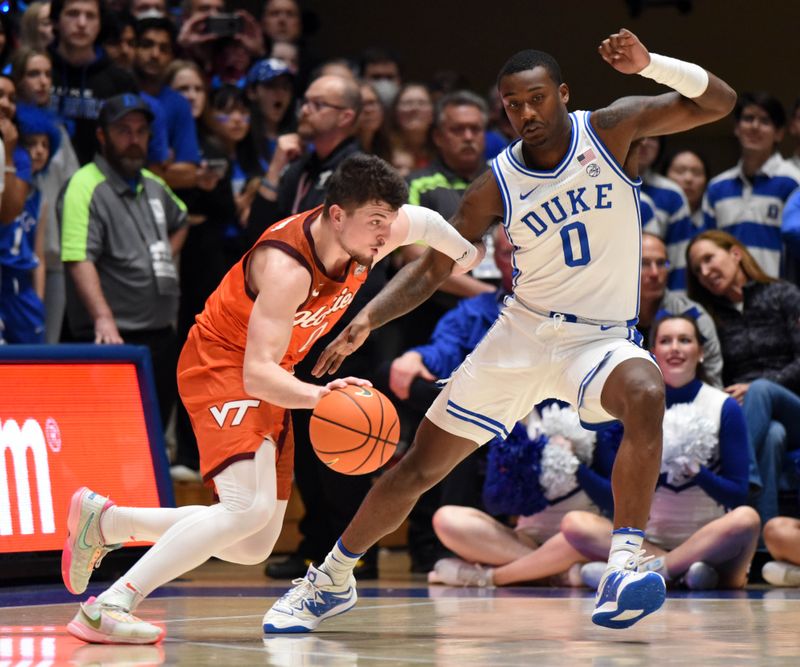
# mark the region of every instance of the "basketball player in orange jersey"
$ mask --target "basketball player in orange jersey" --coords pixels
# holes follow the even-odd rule
[[[542,400],[555,397],[573,404],[586,428],[619,419],[625,429],[612,474],[615,517],[608,564],[595,600],[593,623],[615,629],[626,628],[663,606],[666,584],[659,573],[640,571],[645,526],[660,467],[665,384],[651,356],[636,343],[641,262],[640,181],[629,159],[633,144],[642,137],[676,133],[722,118],[733,109],[737,95],[727,84],[700,66],[649,52],[634,34],[624,29],[604,40],[599,47],[601,58],[619,73],[648,77],[673,89],[661,95],[622,98],[597,111],[567,110],[570,93],[555,59],[542,51],[526,50],[513,55],[500,70],[496,83],[507,115],[519,138],[492,161],[490,170],[470,184],[452,221],[466,238],[479,238],[491,224],[501,219],[515,249],[513,290],[494,325],[456,371],[427,412],[405,457],[374,484],[332,551],[265,614],[264,630],[271,633],[312,631],[321,621],[353,606],[356,596],[353,567],[362,552],[401,524],[421,495],[444,477],[459,462],[495,436],[507,437],[514,424]],[[314,370],[317,377],[340,364],[374,329],[416,306],[435,291],[450,269],[429,252],[395,276],[326,349]]]
[[[155,589],[213,557],[237,563],[256,564],[268,557],[280,532],[292,480],[293,444],[289,409],[311,409],[332,390],[349,384],[370,385],[367,381],[349,376],[320,386],[295,379],[292,370],[318,338],[334,325],[367,277],[370,267],[400,245],[421,241],[446,254],[463,271],[480,262],[482,251],[462,238],[439,214],[421,207],[404,205],[408,196],[406,184],[388,164],[374,156],[356,155],[347,158],[330,178],[325,205],[281,221],[265,231],[250,251],[230,270],[198,316],[182,352],[178,369],[179,389],[197,435],[203,480],[213,483],[221,502],[215,505],[149,509],[122,507],[84,487],[73,494],[68,517],[68,537],[62,557],[62,575],[69,591],[82,594],[97,563],[109,551],[130,540],[153,541],[154,545],[126,574],[96,598],[90,597],[66,628],[83,641],[107,643],[156,643],[164,630],[131,614],[142,600]]]

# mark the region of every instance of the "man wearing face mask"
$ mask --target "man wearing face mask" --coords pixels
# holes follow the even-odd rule
[[[124,94],[108,99],[100,111],[97,135],[101,150],[94,160],[75,173],[62,193],[57,212],[62,232],[62,258],[67,268],[67,313],[70,330],[75,340],[107,344],[131,343],[148,346],[152,356],[161,417],[167,419],[177,394],[176,373],[178,351],[173,323],[176,319],[179,295],[178,277],[173,259],[185,239],[186,207],[163,182],[144,168],[153,114],[149,106],[136,94]]]
[[[375,89],[385,109],[390,108],[402,84],[402,79],[399,59],[396,54],[381,48],[371,48],[364,51],[361,57],[361,69],[362,79],[370,83]]]

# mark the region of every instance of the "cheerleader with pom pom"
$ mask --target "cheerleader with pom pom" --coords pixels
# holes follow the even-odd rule
[[[490,441],[483,504],[494,515],[520,515],[514,529],[485,512],[471,507],[449,505],[439,508],[433,518],[433,526],[439,540],[459,557],[440,559],[428,575],[429,583],[464,586],[502,586],[526,582],[536,582],[567,586],[581,586],[580,565],[588,560],[566,541],[560,531],[561,520],[569,511],[599,512],[594,496],[602,502],[608,500],[602,491],[611,466],[600,473],[592,467],[593,462],[602,468],[604,438],[596,449],[596,434],[581,427],[578,414],[574,409],[553,403],[532,414],[527,424],[518,423],[507,439]]]
[[[760,520],[755,510],[745,505],[748,491],[748,445],[743,413],[735,399],[702,381],[702,348],[696,322],[692,317],[683,315],[664,317],[656,323],[651,340],[651,349],[664,376],[667,408],[663,422],[663,445],[661,471],[646,531],[648,538],[645,549],[656,556],[640,566],[640,570],[659,571],[668,582],[683,582],[689,589],[740,588],[746,584],[748,570],[759,538]],[[605,558],[609,548],[609,521],[583,511],[565,515],[562,527],[566,541],[586,558],[596,561]],[[605,570],[605,562],[592,562],[581,568],[582,579],[589,585],[597,585]]]

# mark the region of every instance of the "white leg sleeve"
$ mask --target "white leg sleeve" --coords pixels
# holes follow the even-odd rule
[[[101,531],[106,544],[114,544],[130,541],[137,541],[154,542],[173,525],[190,514],[207,509],[205,505],[172,508],[145,508],[112,506],[101,515]]]
[[[221,503],[190,512],[169,527],[151,548],[114,586],[120,588],[129,583],[145,597],[153,590],[203,563],[213,555],[220,554],[236,543],[264,530],[270,523],[277,507],[276,490],[275,445],[266,440],[253,459],[236,462],[227,468],[214,479]]]

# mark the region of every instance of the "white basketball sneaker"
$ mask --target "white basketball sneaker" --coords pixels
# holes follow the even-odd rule
[[[592,620],[595,624],[614,629],[623,629],[629,627],[660,608],[664,603],[666,595],[666,585],[662,575],[653,571],[639,572],[638,568],[645,550],[639,550],[630,557],[623,568],[608,567],[599,584],[596,597],[595,609],[592,615]]]
[[[74,594],[81,594],[86,590],[90,576],[95,568],[99,567],[104,556],[111,551],[120,548],[121,544],[105,545],[100,528],[100,517],[105,510],[114,505],[113,501],[96,493],[85,487],[81,487],[73,495],[70,502],[67,524],[68,535],[62,553],[62,578],[67,589]]]
[[[718,573],[714,567],[702,561],[693,562],[683,577],[686,587],[690,590],[712,590],[718,588],[719,578]]]
[[[90,597],[85,603],[81,604],[78,612],[74,618],[67,626],[68,633],[88,643],[117,644],[154,644],[164,635],[164,629],[146,622],[131,614],[129,610],[115,605],[106,604],[94,597]]]
[[[357,598],[355,578],[350,574],[344,585],[336,585],[327,573],[310,565],[305,578],[293,580],[294,587],[276,601],[263,618],[263,633],[299,633],[312,631],[324,620],[347,611],[356,604]]]
[[[439,583],[450,586],[489,587],[494,587],[491,569],[477,564],[470,563],[459,558],[445,558],[437,561],[432,572],[428,576],[429,583]]]
[[[765,581],[774,586],[791,587],[795,587],[800,586],[800,566],[781,561],[769,561],[762,567],[762,575]]]

